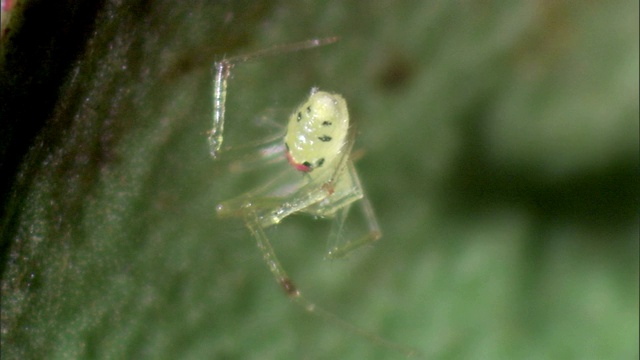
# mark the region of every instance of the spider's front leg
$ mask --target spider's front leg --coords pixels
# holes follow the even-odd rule
[[[225,59],[214,64],[213,70],[214,74],[213,91],[213,123],[212,128],[209,133],[208,141],[210,148],[210,153],[213,158],[216,158],[222,146],[223,138],[226,99],[227,87],[227,81],[234,63]]]
[[[208,137],[208,141],[212,157],[217,158],[222,148],[225,116],[225,112],[227,89],[227,83],[235,64],[265,57],[313,48],[330,44],[338,41],[338,37],[328,37],[330,38],[312,39],[295,43],[286,44],[260,50],[254,52],[223,59],[214,63],[213,70],[213,124]]]

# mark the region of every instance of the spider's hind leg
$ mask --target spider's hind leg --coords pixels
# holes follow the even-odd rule
[[[354,190],[351,195],[337,202],[337,206],[341,206],[336,211],[328,243],[328,247],[326,255],[326,259],[335,259],[343,257],[353,250],[367,244],[372,243],[380,239],[382,235],[379,225],[372,206],[366,194],[364,193],[357,174],[351,161],[348,165],[348,173]],[[355,237],[347,237],[346,233],[345,224],[349,216],[352,205],[356,205],[365,224],[366,230],[364,234],[355,235]]]
[[[352,324],[333,313],[324,309],[305,297],[286,272],[280,262],[273,247],[265,232],[258,215],[252,211],[246,211],[244,214],[244,220],[246,225],[255,239],[263,260],[267,265],[274,278],[291,301],[307,312],[336,325],[351,333],[371,341],[376,345],[401,353],[407,358],[423,358],[422,354],[415,349],[403,345],[386,339]]]

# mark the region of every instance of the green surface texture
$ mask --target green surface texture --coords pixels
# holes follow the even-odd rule
[[[44,126],[25,146],[28,151],[10,184],[1,224],[2,258],[1,359],[402,359],[401,355],[307,314],[291,304],[271,276],[242,220],[217,220],[214,205],[246,190],[267,171],[242,178],[209,157],[206,136],[211,120],[211,65],[216,59],[284,43],[328,36],[340,36],[338,44],[237,65],[229,83],[227,141],[238,143],[260,139],[269,129],[260,119],[267,116],[281,123],[313,86],[343,94],[359,133],[356,146],[359,173],[376,211],[384,236],[376,245],[361,249],[345,260],[323,261],[330,222],[299,216],[288,219],[268,233],[287,271],[306,296],[349,322],[394,341],[417,348],[430,359],[638,359],[639,240],[638,1],[218,1],[105,1],[97,7],[78,54],[52,91],[51,110],[42,119],[2,118],[3,123],[44,122]],[[39,74],[42,68],[22,68],[9,60],[19,52],[10,38],[3,38],[3,89],[18,93],[23,85],[6,73]],[[3,104],[4,109],[39,105],[39,97],[29,103]],[[28,11],[15,31],[28,31]]]

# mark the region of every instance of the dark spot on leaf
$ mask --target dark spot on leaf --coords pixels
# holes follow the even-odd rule
[[[415,73],[415,68],[408,58],[400,54],[390,55],[378,73],[378,82],[383,89],[389,91],[396,91],[406,86]]]

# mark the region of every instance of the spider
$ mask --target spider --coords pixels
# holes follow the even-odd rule
[[[315,39],[269,48],[244,55],[226,58],[214,64],[213,101],[213,126],[208,138],[211,154],[214,159],[220,159],[226,152],[235,153],[235,158],[241,158],[246,168],[252,168],[266,162],[288,161],[290,166],[262,185],[236,197],[219,203],[216,208],[218,217],[241,217],[256,241],[263,259],[277,282],[291,300],[308,312],[320,316],[376,343],[403,353],[407,356],[416,356],[416,351],[361,329],[345,321],[306,298],[290,278],[281,264],[264,230],[277,224],[290,215],[298,213],[306,213],[318,218],[335,218],[331,233],[326,258],[333,259],[343,257],[356,248],[376,241],[381,238],[381,232],[371,204],[364,193],[351,156],[355,138],[355,131],[350,125],[346,101],[341,95],[312,88],[307,99],[293,111],[289,117],[285,133],[253,144],[226,148],[222,148],[227,84],[232,69],[236,64],[261,57],[313,48],[337,42],[337,37],[322,39]],[[357,204],[367,224],[367,231],[354,239],[343,241],[341,235],[344,222],[353,204]]]

